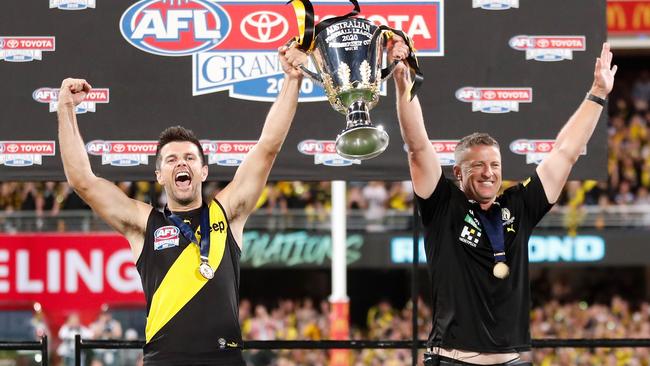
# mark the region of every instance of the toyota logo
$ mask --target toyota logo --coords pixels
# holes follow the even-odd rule
[[[551,149],[551,145],[548,143],[539,143],[538,146],[539,151],[546,152],[550,151]]]
[[[6,44],[8,48],[17,48],[19,44],[18,40],[12,39],[11,39],[7,41]]]
[[[114,152],[119,153],[121,153],[125,151],[125,146],[123,144],[117,143],[119,144],[115,144],[113,147]]]
[[[537,46],[540,48],[548,48],[550,45],[550,41],[546,39],[541,39],[537,40]]]
[[[257,11],[246,16],[242,21],[240,25],[241,33],[248,39],[254,42],[261,43],[272,43],[285,37],[288,31],[289,26],[287,20],[281,15],[277,13],[269,11]]]
[[[19,149],[19,146],[16,144],[12,144],[14,143],[7,145],[7,151],[10,153],[17,153]]]
[[[495,99],[496,97],[496,93],[497,92],[488,90],[483,92],[483,98],[486,99]]]
[[[326,143],[325,146],[325,152],[330,153],[335,153],[336,151],[335,144],[331,143]]]
[[[223,152],[230,152],[232,150],[232,146],[229,144],[223,144],[219,145],[219,150]]]

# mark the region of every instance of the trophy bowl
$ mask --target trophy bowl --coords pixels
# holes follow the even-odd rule
[[[309,77],[322,84],[325,89],[329,102],[334,109],[346,116],[346,128],[337,136],[335,145],[338,154],[344,158],[364,160],[378,156],[388,147],[389,137],[382,127],[373,126],[368,112],[378,103],[381,84],[391,73],[395,63],[390,64],[385,70],[381,68],[386,41],[386,32],[391,32],[390,28],[377,26],[365,19],[357,18],[343,18],[327,26],[315,36],[313,50],[308,53],[317,72],[313,72],[303,67],[303,72]]]

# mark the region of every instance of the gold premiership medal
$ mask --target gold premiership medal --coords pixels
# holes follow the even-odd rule
[[[502,279],[506,278],[509,274],[509,269],[508,265],[503,262],[497,262],[493,268],[493,272],[494,276],[500,279]]]
[[[214,276],[214,271],[207,262],[202,262],[198,268],[199,272],[202,276],[208,280],[212,279]]]

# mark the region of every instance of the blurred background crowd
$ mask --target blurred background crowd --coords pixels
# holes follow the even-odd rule
[[[586,301],[575,301],[563,302],[552,300],[531,309],[531,330],[533,338],[650,338],[650,303],[643,301],[630,302],[614,295],[608,303],[590,303]],[[244,340],[329,340],[329,302],[308,298],[298,299],[280,299],[269,304],[255,303],[243,298],[240,304],[240,318]],[[622,365],[645,366],[650,364],[650,351],[646,348],[586,349],[563,348],[555,350],[545,349],[535,349],[530,356],[536,365],[585,366],[600,365],[617,366]],[[351,326],[350,340],[408,340],[412,338],[412,305],[410,301],[397,305],[385,299],[367,309],[365,322]],[[65,366],[74,365],[74,334],[80,334],[85,339],[117,339],[134,340],[141,337],[128,320],[121,321],[113,317],[110,310],[103,310],[94,322],[83,325],[76,314],[71,314],[57,335],[61,341],[56,351]],[[245,351],[246,362],[251,366],[296,366],[301,365],[328,366],[328,352],[320,350],[290,350],[276,351],[262,350],[258,351]],[[398,366],[410,364],[411,351],[407,349],[387,350],[349,351],[350,364],[356,366]],[[129,350],[104,350],[84,351],[84,364],[94,366],[142,365],[142,354],[139,349]],[[431,308],[420,298],[418,305],[418,339],[426,339],[430,330],[431,318]],[[49,333],[47,325],[36,316],[31,319],[30,327],[36,336]]]

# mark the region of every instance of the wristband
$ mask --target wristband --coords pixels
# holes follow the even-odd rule
[[[606,99],[601,98],[590,93],[587,93],[586,98],[586,99],[596,103],[603,107],[605,107],[606,101]]]

